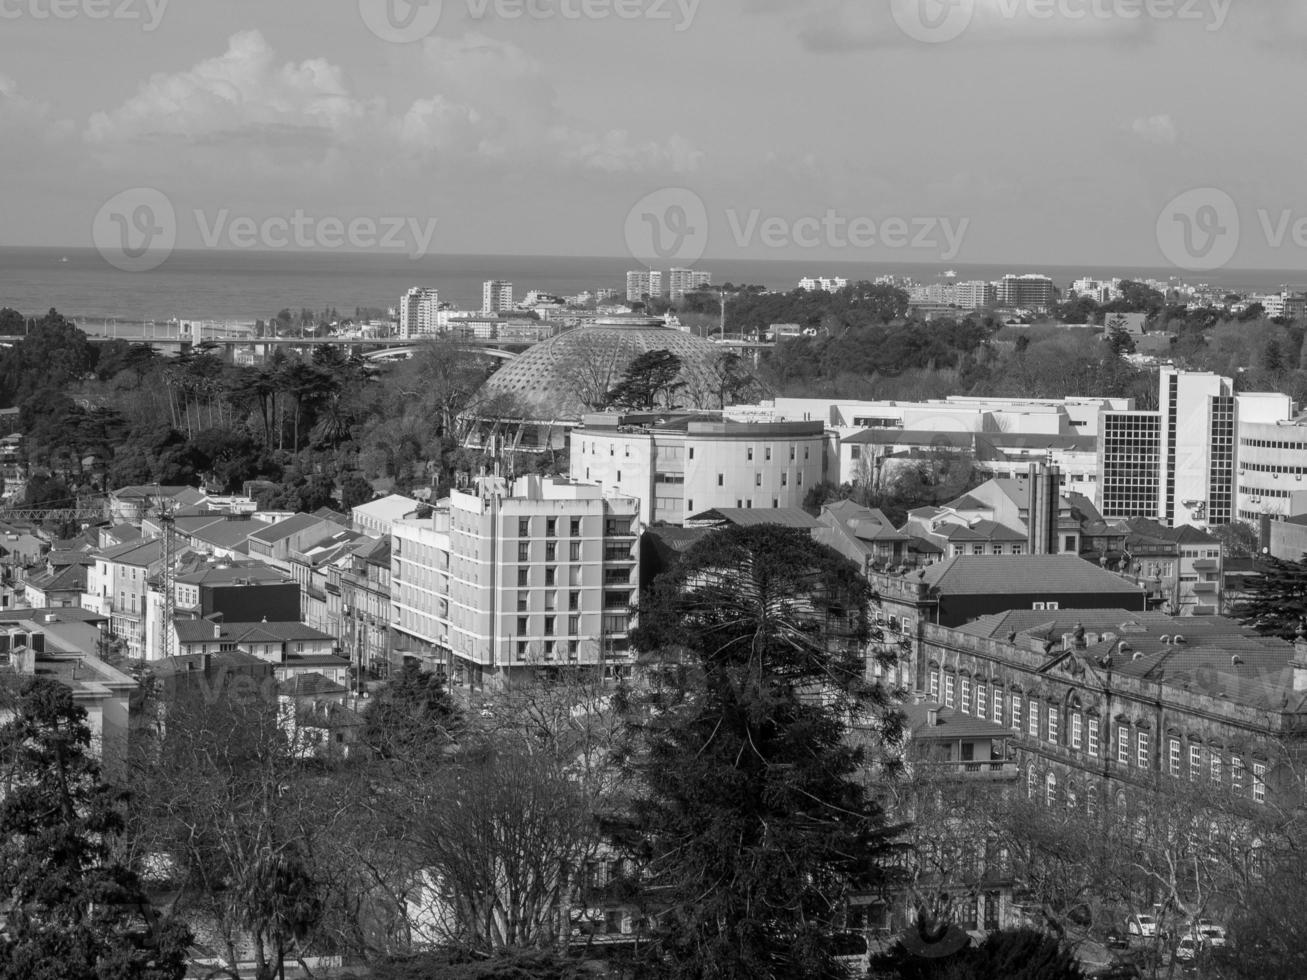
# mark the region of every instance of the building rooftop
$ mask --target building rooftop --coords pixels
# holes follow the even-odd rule
[[[865,507],[848,500],[826,504],[823,508],[823,517],[828,517],[849,530],[857,539],[867,542],[891,542],[908,540],[908,536],[900,531],[895,529],[886,515],[878,509]]]
[[[687,525],[728,525],[743,526],[776,525],[794,528],[811,529],[819,527],[820,523],[805,511],[800,508],[778,508],[768,509],[736,508],[715,508],[701,513],[687,519]]]
[[[197,570],[177,575],[175,580],[178,584],[193,585],[256,585],[290,583],[290,579],[278,570],[264,564],[252,562],[208,564]]]
[[[315,515],[300,513],[270,525],[262,524],[259,530],[254,531],[248,535],[248,539],[266,544],[273,544],[286,539],[298,533],[315,527],[322,523],[324,519]]]
[[[946,594],[1045,594],[1078,592],[1140,596],[1141,589],[1120,577],[1093,565],[1074,555],[959,556],[922,569],[916,576],[937,591]]]
[[[174,623],[174,629],[179,642],[185,644],[203,643],[216,641],[227,644],[254,643],[277,643],[334,640],[331,635],[299,622],[219,623],[209,619],[189,620],[178,619]]]
[[[421,502],[406,496],[394,494],[354,507],[350,515],[355,525],[364,520],[388,523],[411,516],[423,506]]]
[[[243,550],[251,533],[269,528],[268,522],[250,519],[232,519],[228,518],[202,527],[192,532],[191,537],[195,542],[226,550]]]
[[[948,740],[974,738],[1009,738],[1014,733],[1001,725],[929,702],[907,705],[901,709],[906,719],[908,729],[915,740]],[[936,722],[933,726],[929,723],[932,710],[935,714]]]
[[[163,559],[163,543],[159,538],[152,539],[128,542],[107,548],[95,553],[97,558],[121,564],[147,566]]]

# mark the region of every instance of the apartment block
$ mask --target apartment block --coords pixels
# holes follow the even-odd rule
[[[507,281],[491,280],[483,283],[483,294],[482,313],[497,313],[513,309],[513,284]]]
[[[125,643],[127,657],[133,659],[145,658],[147,645],[149,578],[162,570],[164,545],[160,538],[127,543],[95,553],[95,562],[87,568],[87,587],[81,603],[83,608],[110,618],[111,634]]]
[[[661,298],[664,294],[664,277],[662,271],[644,270],[635,270],[627,273],[627,287],[626,294],[628,302],[637,303],[642,302],[647,298]]]
[[[710,273],[688,269],[671,269],[668,281],[670,299],[674,302],[682,300],[687,294],[711,285],[712,277]]]
[[[437,506],[431,519],[397,521],[392,540],[391,598],[397,650],[447,670],[453,684],[479,688],[505,683],[514,672],[572,665],[619,673],[630,667],[629,632],[636,603],[639,519],[639,501],[620,495],[606,495],[600,487],[526,476],[510,486],[500,478],[483,478],[472,492],[456,492]]]
[[[1057,290],[1052,280],[1046,276],[1038,275],[1008,275],[995,284],[997,305],[1005,308],[1035,310],[1046,310],[1056,303]]]
[[[695,514],[717,508],[763,509],[800,508],[809,489],[834,476],[835,457],[824,425],[817,422],[785,423],[755,423],[728,421],[716,414],[675,416],[588,414],[571,438],[570,471],[573,477],[639,501],[640,520],[648,524],[660,521],[680,525]]]
[[[437,289],[425,287],[414,287],[400,299],[399,335],[401,339],[415,339],[437,333],[437,314],[439,310],[439,293]]]

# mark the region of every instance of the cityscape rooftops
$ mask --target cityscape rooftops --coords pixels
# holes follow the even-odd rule
[[[1054,592],[1118,593],[1138,597],[1141,592],[1139,587],[1074,555],[959,556],[922,569],[916,576],[933,589],[950,594],[1042,594]]]

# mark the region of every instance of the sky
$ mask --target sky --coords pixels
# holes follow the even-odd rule
[[[665,266],[723,257],[904,262],[1275,268],[1307,267],[1307,198],[1302,93],[1307,86],[1307,4],[1269,0],[442,0],[0,0],[0,245],[78,247],[164,230],[166,243],[189,248],[389,248],[460,254],[628,255]]]

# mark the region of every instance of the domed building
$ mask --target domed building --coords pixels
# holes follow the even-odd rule
[[[593,325],[573,329],[534,346],[499,370],[481,389],[469,413],[476,420],[468,443],[483,447],[499,436],[511,448],[530,452],[562,447],[564,435],[589,412],[603,411],[606,394],[622,379],[628,366],[640,355],[666,349],[682,361],[675,407],[706,410],[723,408],[723,388],[719,366],[725,350],[714,343],[667,326],[661,318],[642,316],[617,316],[597,319]]]

